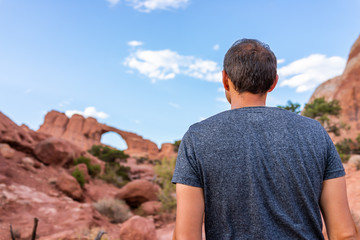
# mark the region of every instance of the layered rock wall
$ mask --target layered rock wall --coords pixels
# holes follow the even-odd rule
[[[342,109],[340,117],[340,121],[347,124],[351,128],[348,130],[342,130],[340,137],[332,136],[335,142],[339,141],[344,138],[348,138],[355,139],[360,133],[360,35],[350,50],[349,57],[344,71],[342,75],[329,80],[320,85],[315,91],[310,99],[310,102],[319,97],[324,97],[327,101],[338,100]]]

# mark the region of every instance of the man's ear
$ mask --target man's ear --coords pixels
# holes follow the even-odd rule
[[[229,78],[226,72],[225,71],[224,69],[222,72],[222,79],[223,85],[225,90],[227,91],[231,90],[229,88]]]
[[[274,82],[268,91],[269,92],[273,91],[273,90],[276,86],[278,82],[278,78],[279,78],[278,74],[276,74],[276,77]]]

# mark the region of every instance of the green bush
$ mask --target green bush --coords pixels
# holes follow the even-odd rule
[[[101,171],[101,166],[98,164],[93,164],[95,165],[90,165],[88,168],[89,175],[93,177],[95,177],[99,175]]]
[[[101,171],[101,166],[98,164],[91,164],[91,160],[88,158],[81,156],[74,160],[74,165],[77,165],[83,163],[87,166],[88,172],[91,177],[96,177]]]
[[[158,196],[158,197],[162,204],[162,210],[165,212],[173,212],[176,208],[176,200],[174,196],[175,194],[176,189],[176,185],[171,183],[171,181],[175,167],[176,159],[174,158],[169,160],[165,159],[162,160],[161,163],[157,163],[155,167],[155,172],[158,178],[158,182],[162,190]]]
[[[101,213],[101,214],[108,217],[112,223],[121,223],[125,221],[130,218],[132,214],[129,207],[124,201],[115,199],[102,199],[92,205]]]
[[[300,113],[300,104],[298,103],[294,103],[289,100],[290,101],[288,101],[286,106],[276,106],[279,108],[287,110],[295,113],[298,114]]]
[[[335,123],[330,120],[330,116],[338,118],[340,114],[341,110],[341,106],[337,100],[329,101],[329,102],[324,99],[323,97],[321,98],[314,99],[314,101],[305,105],[304,110],[302,114],[307,117],[312,118],[320,122],[323,127],[329,132],[333,132],[336,136],[340,136],[340,129],[342,128],[346,129],[348,128],[345,124],[341,123]]]
[[[129,173],[131,168],[123,166],[116,162],[107,162],[105,165],[104,174],[100,176],[101,179],[118,187],[122,187],[123,186],[130,181]]]
[[[141,158],[136,158],[136,164],[142,164],[149,161],[149,159],[145,157],[139,157]]]
[[[72,172],[72,175],[77,181],[79,183],[81,187],[84,187],[85,183],[85,177],[83,172],[81,172],[78,168],[74,168],[76,169]]]
[[[352,154],[359,154],[360,152],[360,133],[356,139],[356,142],[353,141],[353,140],[346,138],[336,144],[335,145],[338,152],[343,162],[347,162]]]
[[[179,147],[181,143],[181,140],[178,140],[173,143],[174,151],[177,152],[178,152]]]
[[[125,155],[124,151],[119,150],[110,148],[106,146],[98,145],[93,145],[91,149],[88,152],[94,156],[95,156],[102,160],[102,161],[109,162],[114,162],[118,159],[120,161],[126,161],[126,159],[130,156],[126,154]]]

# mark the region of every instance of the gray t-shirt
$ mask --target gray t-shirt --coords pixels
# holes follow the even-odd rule
[[[206,239],[211,240],[244,239],[324,239],[322,232],[322,223],[319,204],[323,181],[329,179],[344,176],[345,174],[340,158],[329,136],[322,126],[316,121],[290,112],[282,109],[269,107],[246,107],[223,112],[191,126],[182,139],[179,150],[172,182],[203,188],[205,203],[205,225]]]

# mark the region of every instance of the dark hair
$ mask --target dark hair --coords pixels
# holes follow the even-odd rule
[[[277,67],[277,61],[275,55],[270,49],[268,45],[254,39],[242,39],[235,42],[226,53],[224,60],[224,69],[228,76],[231,80],[235,87],[235,90],[240,93],[245,92],[249,92],[255,94],[262,94],[268,91],[276,79]]]

